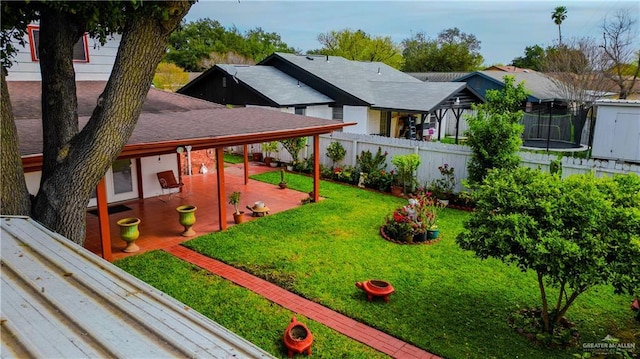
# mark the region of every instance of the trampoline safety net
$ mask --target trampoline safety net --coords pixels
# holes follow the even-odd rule
[[[557,145],[560,143],[570,146],[580,146],[581,136],[585,120],[579,116],[574,116],[570,114],[562,115],[556,115],[533,113],[525,113],[522,120],[524,126],[523,137],[523,141],[525,145],[530,144],[534,147],[546,147],[549,140]]]

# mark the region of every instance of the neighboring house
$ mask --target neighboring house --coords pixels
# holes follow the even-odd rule
[[[509,76],[514,77],[516,85],[524,81],[525,88],[530,92],[527,101],[534,106],[537,104],[554,102],[557,106],[561,106],[564,102],[563,97],[557,89],[556,85],[544,74],[537,72],[518,72],[492,71],[476,71],[458,78],[452,81],[459,82],[464,82],[484,98],[487,90],[502,90],[504,87],[504,77]]]
[[[582,149],[581,144],[588,142],[588,132],[589,126],[585,126],[589,119],[587,117],[591,112],[586,109],[572,109],[569,103],[558,89],[556,84],[545,74],[538,72],[477,71],[458,78],[455,82],[464,82],[484,99],[487,90],[502,90],[504,86],[504,76],[514,77],[516,85],[522,82],[529,94],[522,108],[525,113],[522,122],[525,127],[523,137],[525,147],[537,148]]]
[[[449,109],[459,111],[481,101],[478,95],[464,84],[450,82],[446,83],[426,83],[380,62],[351,61],[337,56],[311,55],[299,55],[283,53],[274,53],[256,66],[216,65],[177,92],[187,95],[234,106],[262,106],[278,108],[282,111],[317,116],[333,120],[355,122],[355,126],[349,128],[349,132],[421,139],[425,137],[427,128],[435,127]]]
[[[114,63],[120,39],[120,35],[115,34],[103,45],[96,39],[91,38],[85,34],[76,44],[74,48],[74,68],[76,75],[76,81],[88,81],[93,80],[104,81],[108,79],[110,73]],[[39,39],[39,25],[29,25],[25,40],[27,44],[25,48],[20,49],[20,45],[15,45],[19,50],[16,55],[13,66],[8,70],[7,81],[41,81],[38,49]]]

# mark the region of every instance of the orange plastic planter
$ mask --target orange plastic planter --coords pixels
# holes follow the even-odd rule
[[[383,280],[378,280],[376,279],[363,282],[356,282],[356,286],[364,291],[367,295],[367,298],[370,302],[374,297],[383,297],[384,301],[387,302],[389,301],[389,295],[393,293],[395,290],[392,285],[388,282]]]
[[[311,347],[313,340],[313,336],[305,324],[298,322],[295,316],[294,316],[285,331],[283,337],[284,343],[288,350],[288,357],[292,359],[294,352],[299,353],[306,351],[309,357],[311,354]]]

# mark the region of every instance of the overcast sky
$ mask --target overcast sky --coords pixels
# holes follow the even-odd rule
[[[474,35],[481,43],[481,53],[487,65],[499,63],[508,64],[516,57],[523,56],[525,47],[537,44],[545,47],[558,42],[558,28],[550,18],[555,7],[564,5],[567,9],[567,18],[561,26],[563,40],[588,36],[600,39],[602,33],[601,26],[605,16],[612,17],[618,9],[624,9],[637,20],[640,16],[640,1],[605,0],[601,1],[577,0],[499,1],[451,1],[447,0],[431,1],[301,1],[199,0],[191,9],[185,19],[192,22],[206,17],[218,21],[227,29],[234,25],[243,32],[260,26],[264,31],[278,33],[286,44],[304,52],[322,47],[317,40],[318,34],[348,28],[352,30],[360,29],[373,36],[390,36],[394,42],[398,43],[418,32],[424,32],[434,39],[441,30],[457,27],[463,32]],[[636,23],[636,46],[639,46],[638,23]]]

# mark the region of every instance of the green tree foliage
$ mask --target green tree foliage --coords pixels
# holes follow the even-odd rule
[[[361,30],[353,31],[349,29],[337,31],[332,31],[318,35],[317,39],[324,46],[320,49],[309,51],[310,54],[317,54],[335,56],[340,56],[350,60],[377,62],[382,62],[397,69],[402,68],[403,60],[402,54],[399,46],[392,41],[390,37],[373,37]]]
[[[468,164],[469,180],[471,184],[480,183],[486,175],[489,169],[496,168],[503,168],[512,169],[518,167],[520,159],[516,153],[522,144],[521,135],[524,127],[519,123],[523,115],[521,110],[523,102],[528,97],[523,82],[515,86],[515,79],[511,76],[504,76],[505,87],[501,90],[488,90],[485,95],[486,103],[474,107],[476,115],[466,117],[469,127],[468,131],[464,134],[468,137],[467,143],[472,149],[472,156]]]
[[[212,60],[222,57],[231,58],[237,57],[251,59],[255,64],[274,52],[288,52],[292,53],[297,51],[283,42],[277,33],[269,33],[258,27],[243,34],[235,27],[226,30],[219,22],[207,18],[182,24],[181,28],[171,34],[165,61],[173,63],[189,71],[196,72],[205,70]],[[229,53],[234,53],[239,56],[230,56]]]
[[[491,257],[516,265],[523,271],[533,270],[536,274],[541,296],[543,331],[550,334],[578,296],[592,287],[603,284],[612,284],[617,292],[637,293],[640,288],[640,178],[636,175],[617,175],[612,177],[596,178],[592,175],[573,175],[562,180],[560,176],[524,167],[490,171],[485,180],[471,195],[478,205],[472,216],[465,224],[465,229],[455,240],[464,249],[474,251],[477,256],[483,259]],[[554,287],[558,291],[548,291],[548,287]]]
[[[562,45],[561,26],[562,22],[567,18],[567,10],[565,6],[557,6],[552,13],[551,18],[558,27],[559,39],[559,43],[560,47]]]
[[[170,63],[161,62],[158,66],[155,74],[153,80],[153,85],[157,88],[170,91],[174,91],[184,85],[188,82],[188,74],[183,69],[178,66],[174,64]]]
[[[299,161],[299,154],[302,150],[307,144],[307,137],[299,137],[297,138],[293,138],[279,141],[286,150],[291,155],[293,164],[297,164]]]
[[[431,39],[423,32],[418,32],[413,37],[402,40],[403,49],[403,54],[405,62],[402,70],[408,72],[430,72],[473,71],[478,69],[482,64],[484,60],[480,53],[480,41],[473,35],[462,32],[457,28],[452,28],[440,32],[437,39]]]
[[[538,45],[531,46],[527,46],[525,49],[525,57],[517,57],[513,59],[511,65],[521,68],[531,69],[537,71],[543,71],[543,65],[546,56],[546,52],[544,48]]]
[[[2,40],[15,38],[14,33],[23,33],[31,21],[38,20],[40,25],[39,62],[42,79],[43,166],[39,191],[27,210],[39,222],[79,244],[84,244],[86,208],[92,192],[109,167],[119,154],[129,138],[136,124],[158,63],[164,54],[169,35],[178,25],[191,6],[193,1],[170,1],[145,3],[134,1],[90,2],[60,1],[56,2],[11,2],[2,4],[3,30]],[[73,45],[87,32],[103,42],[110,33],[121,32],[122,38],[110,77],[87,124],[80,130],[78,121],[75,73],[73,67]],[[20,159],[15,132],[3,132],[15,121],[12,113],[5,112],[3,107],[2,122],[3,136],[9,134],[15,138],[2,138],[12,144],[3,148],[1,172],[14,172],[21,171],[3,157]],[[27,195],[24,176],[9,176],[19,182],[3,183],[1,188],[3,201],[20,201]],[[11,214],[10,209],[26,210],[22,207],[2,204],[2,214]],[[1,96],[3,104],[10,102],[9,93],[3,89]],[[2,55],[3,60],[11,58],[8,53]]]

